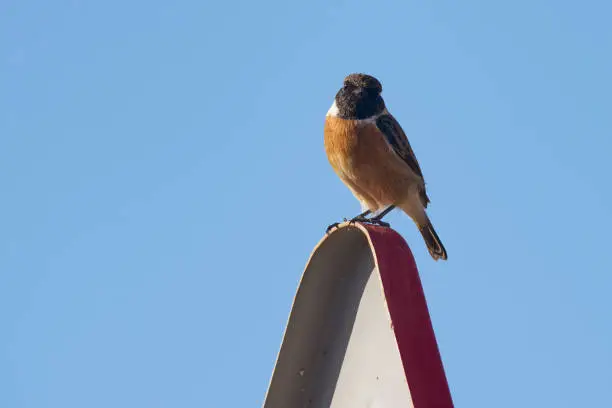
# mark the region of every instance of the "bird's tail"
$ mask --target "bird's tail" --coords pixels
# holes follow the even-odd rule
[[[437,261],[438,259],[447,260],[447,254],[446,250],[436,232],[430,220],[427,218],[427,222],[422,225],[418,225],[419,229],[426,244],[428,250],[433,259]]]
[[[447,259],[447,253],[430,220],[423,205],[422,201],[407,200],[397,205],[415,222],[415,223],[420,231],[429,252],[432,257],[436,261],[440,259],[445,260]]]

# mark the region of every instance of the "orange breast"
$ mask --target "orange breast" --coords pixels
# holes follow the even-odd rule
[[[367,205],[370,207],[375,206],[379,208],[402,201],[410,191],[410,187],[414,185],[415,180],[407,165],[391,150],[383,135],[373,123],[365,125],[361,122],[341,119],[327,116],[325,124],[324,139],[326,152],[330,163],[336,172],[351,188],[353,192],[357,191],[374,203]]]

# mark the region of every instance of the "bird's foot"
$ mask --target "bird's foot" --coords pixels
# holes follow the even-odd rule
[[[351,219],[343,218],[343,222],[348,222],[349,226],[358,222],[365,223],[369,223],[377,225],[386,226],[390,225],[384,222],[379,219],[370,219],[365,217],[372,212],[368,210],[356,216]],[[339,225],[340,223],[336,222],[328,226],[325,233],[328,233]]]
[[[365,223],[370,222],[370,219],[367,218],[362,214],[359,215],[349,220],[344,219],[345,223],[347,220],[349,223],[349,225],[359,222]]]
[[[334,223],[328,226],[326,230],[326,234],[329,234],[331,230],[332,230],[338,226],[341,223],[337,222],[335,223]]]
[[[371,221],[362,215],[359,215],[351,219],[343,218],[343,222],[336,222],[332,224],[327,227],[326,232],[327,234],[334,229],[338,227],[341,223],[345,223],[348,222],[350,226],[351,225],[357,222],[361,222],[366,223]]]

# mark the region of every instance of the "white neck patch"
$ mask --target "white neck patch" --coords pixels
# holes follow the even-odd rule
[[[326,116],[337,117],[339,113],[339,110],[336,103],[335,98],[334,101],[332,105],[328,111],[326,115]]]

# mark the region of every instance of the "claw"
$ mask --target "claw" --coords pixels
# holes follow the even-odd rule
[[[359,215],[355,217],[348,221],[350,223],[348,224],[353,224],[357,222],[367,222],[371,221],[365,217],[361,215]]]
[[[329,234],[331,230],[337,227],[340,223],[336,222],[337,223],[334,223],[328,226],[326,230],[326,234]]]

